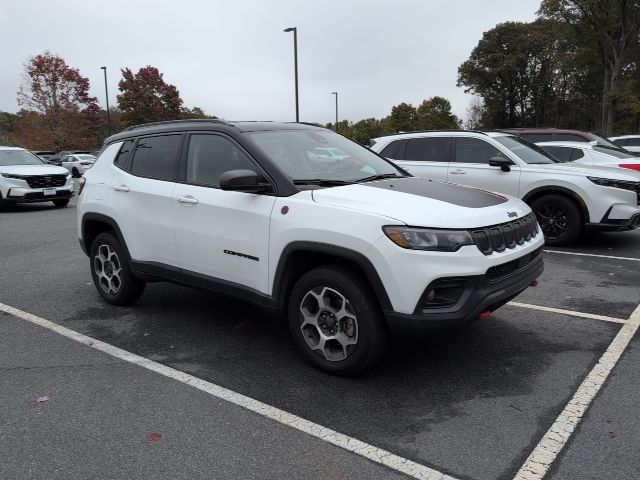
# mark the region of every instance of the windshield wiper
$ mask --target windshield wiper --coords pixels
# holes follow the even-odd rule
[[[405,178],[405,176],[403,175],[399,175],[396,173],[391,173],[387,174],[378,174],[363,178],[356,181],[356,183],[360,183],[364,182],[384,179],[393,178]]]
[[[296,185],[312,185],[327,186],[350,185],[355,182],[350,181],[326,179],[296,179],[292,181]]]

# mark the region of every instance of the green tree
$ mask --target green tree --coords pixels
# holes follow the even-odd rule
[[[636,0],[543,0],[539,13],[543,17],[563,22],[573,28],[579,36],[595,41],[602,66],[602,82],[600,130],[604,135],[610,135],[614,128],[616,106],[620,91],[624,83],[624,70],[629,67],[632,52],[637,48],[639,40],[640,18],[640,2]]]
[[[451,103],[446,99],[439,96],[435,96],[423,101],[416,109],[416,125],[418,129],[426,130],[437,129],[455,129],[461,127],[461,122],[451,111]]]
[[[120,111],[120,122],[122,127],[137,124],[178,119],[182,118],[183,112],[182,106],[183,102],[176,87],[164,81],[163,76],[156,67],[148,66],[142,68],[135,74],[128,68],[121,70],[122,78],[119,83],[119,89],[121,93],[117,96],[118,107]]]
[[[403,103],[392,107],[391,113],[387,118],[388,129],[390,129],[390,133],[394,133],[404,131],[413,131],[417,129],[417,116],[416,109],[411,104]]]

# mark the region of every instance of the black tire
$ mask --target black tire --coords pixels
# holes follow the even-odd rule
[[[311,364],[319,369],[332,374],[347,376],[360,373],[372,367],[383,355],[387,349],[389,333],[377,300],[369,285],[362,276],[346,268],[335,265],[329,265],[309,271],[298,280],[291,293],[288,305],[288,318],[290,330],[296,346]],[[344,347],[336,338],[331,338],[325,348],[331,355],[313,349],[308,342],[313,343],[320,339],[320,328],[327,328],[327,320],[338,331],[329,335],[350,337],[348,341],[355,341],[355,344]],[[316,299],[310,295],[313,291],[326,294],[331,301],[339,295],[347,301],[342,303],[344,310],[356,319],[347,316],[339,318],[327,309],[338,309],[335,305],[322,309]],[[316,304],[317,326],[307,324],[303,333],[304,317],[302,307],[308,312],[314,309]],[[328,320],[321,318],[323,314],[333,318]],[[336,358],[330,360],[326,357],[335,354]]]
[[[575,241],[583,231],[584,223],[578,207],[573,201],[561,195],[550,194],[537,198],[531,205],[532,209],[536,215],[545,238],[546,244],[552,246],[568,245]]]
[[[81,176],[77,168],[73,167],[72,170],[72,177],[75,178],[79,178]]]
[[[59,200],[54,200],[53,202],[56,208],[62,208],[66,207],[69,203],[70,200],[68,199],[57,199]]]
[[[98,292],[106,302],[115,305],[128,305],[138,300],[144,291],[146,283],[131,274],[126,256],[122,247],[114,235],[110,233],[101,233],[94,240],[90,249],[90,267],[93,280]],[[98,271],[101,267],[104,276],[100,276]],[[116,281],[115,272],[121,270]],[[100,260],[107,258],[107,263]],[[111,271],[111,277],[107,276]]]

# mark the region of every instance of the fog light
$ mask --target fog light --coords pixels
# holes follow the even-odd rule
[[[426,298],[428,302],[432,302],[434,300],[435,296],[435,291],[434,289],[430,289],[427,294]]]

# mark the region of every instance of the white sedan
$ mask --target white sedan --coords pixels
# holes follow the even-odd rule
[[[623,148],[640,156],[640,134],[636,134],[634,135],[627,135],[616,137],[611,137],[608,139]]]
[[[640,159],[632,154],[627,153],[604,146],[589,143],[575,142],[555,141],[553,142],[545,142],[535,143],[539,146],[562,162],[571,162],[579,164],[620,168],[625,168],[633,170],[640,171]]]
[[[61,166],[65,168],[71,172],[74,177],[78,177],[85,173],[95,163],[96,157],[92,155],[84,154],[75,154],[73,155],[67,155],[61,158]]]

